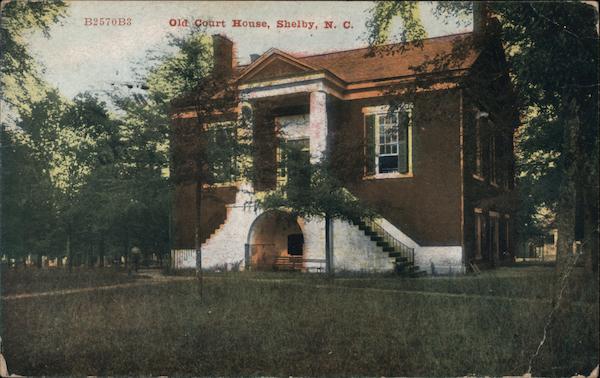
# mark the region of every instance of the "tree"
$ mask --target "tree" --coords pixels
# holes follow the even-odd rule
[[[42,254],[53,256],[56,252],[56,231],[57,218],[54,210],[53,189],[48,167],[45,161],[39,158],[35,149],[21,140],[22,136],[12,130],[6,131],[3,138],[5,143],[1,151],[4,164],[2,172],[3,192],[2,201],[4,206],[2,214],[2,253],[7,259],[24,260],[31,254],[39,256],[37,262],[40,267]]]
[[[592,6],[578,2],[560,3],[487,2],[483,3],[459,2],[438,2],[436,12],[442,18],[469,16],[474,12],[475,22],[486,26],[486,18],[492,16],[500,20],[500,34],[521,116],[525,121],[519,130],[518,153],[519,186],[529,211],[521,219],[524,226],[534,224],[536,213],[545,208],[555,213],[559,232],[557,272],[562,275],[575,240],[580,240],[587,259],[588,270],[597,271],[598,251],[597,212],[598,196],[598,143],[598,53],[597,12]],[[422,24],[413,10],[416,2],[380,2],[372,9],[369,29],[370,41],[375,45],[385,41],[392,17],[398,16],[402,20],[405,31],[402,37],[422,38]],[[460,57],[461,46],[455,46],[452,56],[446,57],[446,61]]]
[[[159,90],[151,89],[147,95],[136,94],[132,96],[113,96],[113,102],[126,113],[122,116],[121,133],[122,142],[128,144],[119,162],[119,183],[123,188],[123,202],[115,202],[114,214],[116,224],[111,234],[118,235],[119,244],[124,246],[125,253],[127,253],[129,244],[134,241],[145,251],[156,251],[161,261],[165,251],[169,249],[169,180],[165,172],[169,166],[168,143],[168,129],[169,121],[167,109],[162,101],[156,102],[153,98],[153,93]]]
[[[258,201],[261,207],[268,210],[284,209],[290,211],[293,215],[305,218],[321,218],[325,220],[325,235],[326,271],[332,275],[334,271],[333,220],[338,219],[350,222],[356,222],[362,219],[375,217],[375,213],[369,208],[365,206],[344,187],[336,172],[338,170],[332,159],[326,158],[311,164],[308,154],[302,151],[292,144],[285,144],[283,140],[279,140],[284,150],[283,154],[287,178],[284,184],[266,194],[263,198]]]
[[[6,207],[3,213],[3,233],[14,242],[20,240],[17,245],[9,242],[6,246],[7,251],[15,257],[33,254],[38,255],[38,266],[41,265],[41,254],[53,255],[57,252],[55,243],[58,236],[56,227],[58,220],[55,208],[55,194],[53,176],[56,167],[53,163],[54,156],[52,147],[60,129],[61,110],[65,107],[58,93],[51,90],[44,100],[31,104],[31,112],[23,114],[16,126],[4,130],[7,143],[4,150],[5,160],[4,192],[3,201]]]
[[[28,51],[23,37],[25,33],[34,30],[42,30],[48,37],[48,27],[64,15],[65,5],[62,1],[48,2],[49,1],[37,2],[8,1],[0,4],[0,10],[2,14],[0,21],[0,106],[2,110],[0,114],[0,150],[6,147],[6,153],[0,153],[0,171],[4,172],[3,165],[3,157],[19,150],[14,134],[9,135],[5,130],[8,123],[14,124],[19,118],[14,112],[31,112],[30,102],[43,98],[46,87],[39,78],[39,71]],[[10,188],[11,184],[3,180],[11,174],[2,176],[0,183],[0,198],[10,199],[11,195],[6,195],[2,193],[5,186]],[[0,202],[0,219],[5,221],[10,218],[5,216],[1,200]],[[14,165],[6,171],[18,172],[18,168]],[[0,231],[12,226],[4,227],[4,223],[0,222]],[[3,240],[0,236],[0,247],[4,253]],[[5,142],[10,144],[5,146]]]
[[[66,7],[63,2],[32,2],[14,1],[2,4],[2,104],[5,111],[10,106],[12,120],[4,118],[7,112],[3,111],[2,137],[11,143],[1,154],[8,160],[9,165],[3,174],[6,195],[7,212],[1,216],[8,224],[2,233],[11,237],[9,245],[11,253],[33,253],[60,256],[66,253],[72,267],[76,251],[85,251],[89,264],[99,255],[102,264],[104,252],[119,250],[126,254],[132,242],[150,250],[156,251],[165,250],[168,243],[168,204],[167,181],[162,170],[168,165],[167,134],[168,118],[164,101],[158,106],[139,105],[139,97],[122,98],[117,105],[126,110],[125,116],[110,113],[106,104],[89,94],[80,94],[72,102],[62,98],[39,79],[39,69],[29,54],[24,39],[25,33],[40,28],[46,35],[50,25],[64,15]],[[7,230],[18,230],[20,221],[27,222],[28,227],[20,229],[40,230],[24,236]],[[5,121],[15,123],[8,130],[4,131]]]
[[[6,186],[5,201],[8,210],[3,214],[7,227],[2,231],[11,240],[7,246],[13,256],[32,253],[38,254],[38,261],[44,255],[60,257],[67,255],[70,269],[73,265],[76,250],[84,251],[90,266],[97,258],[101,266],[107,252],[118,250],[120,255],[126,255],[131,244],[135,243],[150,251],[164,251],[168,242],[168,208],[167,179],[161,175],[167,163],[166,136],[143,126],[145,120],[139,117],[133,118],[133,109],[123,121],[114,118],[109,112],[106,104],[89,94],[80,94],[71,102],[61,98],[56,91],[49,91],[46,98],[31,105],[31,114],[24,113],[15,127],[8,130],[10,145],[4,152],[8,167],[4,173]],[[32,230],[26,235],[22,234],[26,230]]]
[[[49,37],[49,27],[65,15],[66,11],[66,4],[62,1],[40,1],[36,2],[16,1],[8,1],[1,4],[2,17],[0,31],[0,98],[5,106],[12,106],[18,108],[27,108],[31,98],[35,99],[42,99],[44,85],[39,76],[39,68],[28,51],[24,37],[26,33],[35,30],[41,30],[45,36]]]
[[[175,184],[193,184],[195,188],[195,206],[196,212],[195,227],[196,273],[200,283],[200,294],[202,294],[201,210],[202,206],[202,193],[205,187],[220,181],[218,167],[225,157],[237,156],[242,161],[249,144],[243,141],[252,134],[246,129],[251,125],[247,122],[230,117],[237,115],[238,99],[229,73],[213,65],[213,47],[210,40],[199,28],[192,28],[184,37],[170,36],[170,45],[175,51],[157,57],[155,66],[148,77],[147,83],[150,90],[149,98],[158,105],[169,106],[173,109],[187,109],[194,114],[191,118],[180,117],[175,110],[171,112],[172,122],[170,133],[172,172],[171,180]],[[238,136],[227,143],[211,143],[212,124],[223,121],[232,123]],[[233,176],[238,172],[232,171]]]

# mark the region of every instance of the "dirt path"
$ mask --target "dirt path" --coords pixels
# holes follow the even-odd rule
[[[544,304],[551,304],[551,300],[545,299],[514,297],[474,294],[466,294],[450,293],[429,291],[407,290],[382,288],[364,287],[354,287],[339,285],[310,284],[296,280],[288,279],[254,278],[249,278],[247,280],[262,283],[276,283],[299,286],[315,289],[344,290],[356,290],[380,293],[393,294],[397,294],[443,298],[467,299],[508,301],[515,302],[528,303],[537,305]],[[73,294],[88,292],[136,287],[194,280],[195,276],[167,276],[163,275],[158,271],[142,271],[138,281],[129,283],[84,288],[57,290],[53,291],[32,293],[16,294],[4,296],[1,299],[5,301]],[[596,304],[583,302],[572,302],[571,305],[592,306]],[[221,279],[226,278],[221,276],[210,276],[203,279]]]
[[[163,284],[166,283],[192,280],[196,277],[182,276],[165,276],[157,272],[152,271],[150,272],[142,272],[138,281],[129,283],[118,284],[102,286],[71,289],[56,290],[44,292],[14,294],[0,297],[4,301],[54,296],[108,290],[137,287],[151,285]]]

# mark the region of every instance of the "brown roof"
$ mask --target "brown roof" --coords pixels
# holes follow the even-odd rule
[[[295,54],[291,54],[304,64],[327,70],[346,82],[356,82],[378,80],[390,78],[414,75],[415,71],[414,67],[421,65],[426,62],[436,61],[436,65],[429,63],[424,72],[432,72],[468,68],[475,60],[478,54],[469,44],[471,33],[458,34],[422,40],[422,46],[416,46],[410,43],[402,43],[383,46],[380,52],[372,53],[370,47],[302,57]],[[461,41],[465,44],[456,44]],[[458,54],[456,50],[461,50]]]

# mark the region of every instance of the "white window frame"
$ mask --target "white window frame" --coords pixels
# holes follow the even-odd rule
[[[408,178],[413,178],[413,140],[412,136],[413,122],[413,104],[409,103],[403,103],[394,111],[391,114],[389,105],[366,107],[362,108],[363,120],[369,115],[375,115],[375,124],[373,125],[375,133],[374,137],[375,149],[374,160],[375,174],[366,176],[363,179]],[[379,116],[387,116],[392,114],[398,117],[400,112],[406,112],[409,118],[407,134],[407,163],[408,169],[406,173],[395,172],[379,173],[379,157],[381,156],[379,151],[380,143],[380,130]],[[363,125],[366,134],[366,125],[364,123]],[[396,139],[398,143],[399,141],[398,135]],[[397,151],[399,154],[399,147],[397,147]]]

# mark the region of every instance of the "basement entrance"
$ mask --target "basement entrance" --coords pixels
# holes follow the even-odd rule
[[[295,217],[283,211],[268,211],[256,218],[251,227],[249,232],[245,258],[246,268],[253,270],[271,271],[274,270],[302,270],[303,266],[304,238],[302,231]]]

